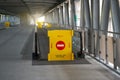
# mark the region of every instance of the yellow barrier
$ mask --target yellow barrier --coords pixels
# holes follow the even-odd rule
[[[5,27],[8,27],[6,28],[10,27],[10,22],[6,21],[8,22],[5,22]]]
[[[38,28],[42,28],[43,24],[43,22],[37,22],[37,24]]]
[[[73,30],[50,30],[49,32],[48,30],[49,41],[49,45],[50,51],[48,55],[48,61],[59,61],[70,60],[74,60],[74,54],[72,52],[72,42]]]
[[[48,24],[47,27],[48,28],[50,28],[52,25],[50,23],[46,23]]]
[[[52,25],[50,23],[42,22],[37,22],[38,29],[39,28],[50,28]]]

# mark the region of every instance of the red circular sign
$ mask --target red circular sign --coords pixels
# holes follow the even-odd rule
[[[65,47],[65,43],[62,41],[58,41],[56,44],[56,48],[59,50],[63,50]]]

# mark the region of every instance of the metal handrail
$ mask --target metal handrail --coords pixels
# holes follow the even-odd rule
[[[120,35],[120,32],[118,32],[106,31],[107,33],[118,34]],[[102,31],[100,32],[105,32],[105,30],[104,30],[93,29],[93,30]],[[88,27],[84,27],[84,28],[89,29]],[[80,26],[80,28],[81,28],[81,27]]]

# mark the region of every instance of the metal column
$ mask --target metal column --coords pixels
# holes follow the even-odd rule
[[[55,9],[56,13],[56,24],[59,24],[59,8],[57,8]]]
[[[81,0],[80,3],[80,26],[81,28],[85,27],[85,20],[86,20],[86,24],[87,22],[87,20],[88,20],[90,19],[85,19],[84,18],[84,4],[86,1],[84,3],[84,0]],[[85,12],[85,14],[87,10],[86,9],[88,8],[85,7]],[[85,18],[89,18],[87,17],[85,17]],[[85,16],[87,16],[86,14]],[[86,6],[88,5],[85,5]],[[89,7],[90,6],[88,6],[88,7]],[[88,12],[88,14],[89,14],[89,13]]]
[[[90,20],[90,8],[89,8],[89,1],[88,0],[83,0],[84,1],[84,6],[83,9],[85,9],[83,10],[83,13],[81,14],[82,17],[82,14],[83,14],[83,16],[85,15],[85,23],[86,23],[86,26],[85,27],[91,28],[91,20]],[[82,19],[83,20],[83,25],[84,25],[84,18]],[[84,11],[84,10],[86,10]],[[81,0],[82,1],[82,0]],[[82,3],[81,4],[82,4]],[[85,12],[85,13],[84,13]]]
[[[52,10],[51,15],[51,23],[54,24],[54,12]]]
[[[99,29],[99,0],[93,0],[93,28],[98,29]]]
[[[69,26],[69,16],[68,7],[68,3],[64,3],[63,7],[64,7],[63,11],[64,17],[64,24],[67,26],[65,27]]]
[[[97,34],[98,33],[99,35],[99,15],[100,17],[99,12],[99,0],[93,0],[93,28],[98,30]],[[93,30],[92,35],[92,46],[91,44],[92,48],[92,53],[94,53],[95,58],[96,56],[100,56],[100,54],[96,53],[95,54],[95,32]],[[99,41],[100,37],[98,35],[97,40],[97,44],[98,46],[98,44],[100,40]],[[96,49],[97,48],[99,47],[96,47]]]
[[[53,12],[51,12],[50,15],[50,23],[54,24],[53,23]]]
[[[52,13],[53,19],[53,24],[57,23],[56,22],[56,18],[55,15],[56,17],[55,11],[54,9]]]
[[[75,7],[74,0],[68,0],[70,1],[70,5],[71,11],[70,11],[71,13],[70,17],[71,15],[71,26],[73,30],[76,26],[75,17]]]
[[[80,3],[80,27],[82,31],[81,30],[82,34],[81,32],[80,35],[81,40],[80,40],[82,43],[79,44],[81,44],[81,48],[80,51],[83,51],[83,49],[85,50],[87,49],[87,44],[86,46],[87,42],[87,35],[85,35],[85,19],[84,12],[85,14],[84,9],[84,0],[81,0]],[[84,43],[83,43],[83,39],[84,41]],[[84,47],[84,49],[83,47],[84,44]],[[85,36],[82,36],[83,35]]]
[[[63,25],[64,24],[63,17],[63,6],[60,6],[59,11],[59,13],[60,17],[59,15],[60,19],[60,25]]]
[[[85,12],[84,10],[85,20],[85,27],[90,28],[88,29],[92,28],[91,23],[90,14],[89,1],[90,0],[84,0],[84,8]],[[91,53],[91,43],[92,45],[91,40],[91,36],[89,32],[88,33],[88,37],[89,41],[86,42],[90,43],[88,45],[88,52]]]
[[[66,9],[65,8],[66,4],[64,2],[63,5],[63,21],[66,26],[66,17],[65,19],[66,13],[65,15],[66,11],[65,13]]]
[[[62,24],[61,19],[61,10],[59,6],[59,25],[61,25]]]
[[[110,10],[110,0],[104,0],[103,3],[103,9],[102,7],[103,11],[102,9],[101,21],[100,30],[104,30],[104,33],[105,35],[107,30],[108,32],[108,23]]]
[[[50,11],[49,16],[49,22],[52,23],[52,16]]]

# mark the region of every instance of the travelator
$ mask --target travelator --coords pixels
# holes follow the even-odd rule
[[[34,47],[34,51],[32,56],[33,58],[33,60],[41,60],[56,61],[65,61],[74,60],[78,58],[84,58],[85,56],[82,50],[83,50],[82,39],[82,33],[78,31],[73,31],[72,29],[68,29],[57,27],[48,27],[50,28],[46,27],[47,28],[43,27],[44,28],[40,27],[37,27],[35,31]]]

